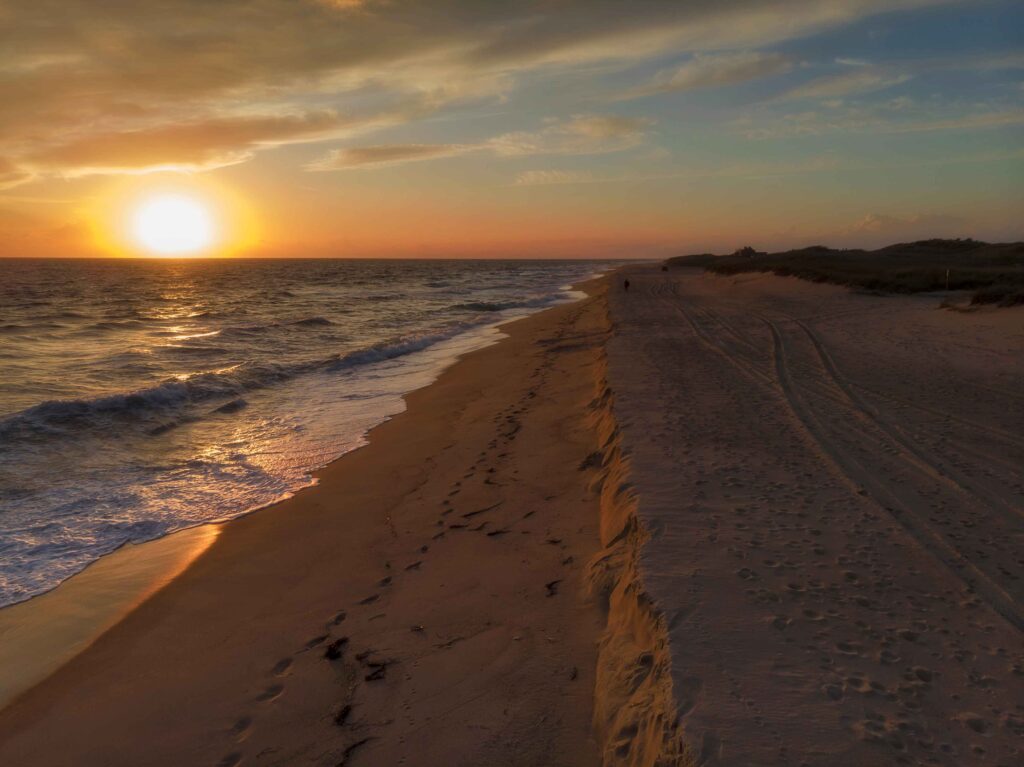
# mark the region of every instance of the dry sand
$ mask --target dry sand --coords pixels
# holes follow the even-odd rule
[[[593,400],[607,327],[604,303],[598,296],[509,325],[510,338],[461,360],[432,385],[408,396],[408,410],[372,432],[370,444],[321,471],[320,484],[283,503],[225,525],[218,539],[187,570],[57,672],[0,713],[0,765],[74,765],[596,765],[599,760],[592,722],[596,642],[605,617],[586,591],[585,566],[598,547],[598,466],[586,460],[596,447],[595,420],[587,405]]]
[[[672,733],[659,698],[640,690],[635,701],[643,713],[623,735],[658,749],[681,734],[690,761],[708,765],[1024,765],[1024,521],[1024,311],[1013,309],[962,314],[938,309],[936,297],[879,297],[767,275],[711,276],[696,270],[637,267],[625,271],[633,285],[627,294],[618,284],[609,296],[614,332],[608,346],[608,375],[632,485],[628,491],[646,534],[640,570],[661,629],[651,664],[657,677],[670,672],[682,728]]]

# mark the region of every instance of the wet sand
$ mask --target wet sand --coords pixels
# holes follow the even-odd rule
[[[587,588],[586,565],[598,547],[598,466],[588,459],[597,446],[592,410],[607,324],[603,301],[597,296],[508,325],[509,339],[461,359],[431,386],[409,395],[407,411],[372,431],[369,445],[336,461],[320,473],[320,484],[283,503],[223,525],[218,539],[181,574],[59,670],[0,712],[0,763],[23,765],[295,765],[382,764],[595,765],[599,759],[592,721],[596,645],[605,617]]]
[[[965,313],[938,309],[938,297],[879,297],[768,275],[711,276],[695,269],[625,269],[632,289],[609,294],[614,331],[608,346],[608,377],[631,471],[632,493],[646,536],[640,570],[667,642],[653,658],[657,674],[669,668],[681,728],[671,733],[656,699],[636,699],[651,712],[637,720],[638,739],[659,746],[680,734],[692,762],[711,765],[1015,765],[1024,762],[1024,389],[1024,312],[1016,308]]]
[[[47,677],[83,650],[147,599],[168,584],[211,545],[220,531],[220,525],[205,525],[188,529],[142,545],[129,544],[101,559],[54,590],[27,601],[0,610],[0,708]]]

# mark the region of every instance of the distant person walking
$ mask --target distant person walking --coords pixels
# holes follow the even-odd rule
[[[627,278],[623,284],[625,293],[626,292],[628,292],[630,286],[630,282]]]

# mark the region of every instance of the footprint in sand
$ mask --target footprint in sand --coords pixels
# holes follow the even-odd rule
[[[271,674],[278,677],[283,676],[287,673],[293,664],[293,660],[290,658],[284,658],[276,663],[271,670]]]
[[[423,562],[419,560],[407,565],[404,569],[407,571],[419,570]]]
[[[339,710],[335,716],[334,719],[335,724],[339,726],[344,726],[350,718],[352,710],[352,705],[348,704],[344,704]]]
[[[243,716],[234,723],[230,729],[230,731],[237,741],[242,742],[250,733],[253,721],[252,717],[248,716]]]
[[[255,698],[259,702],[271,702],[280,697],[284,690],[284,684],[275,684],[267,687],[266,689]]]
[[[329,644],[325,650],[324,657],[329,660],[336,660],[342,657],[345,647],[349,641],[348,637],[340,637]]]
[[[222,757],[217,763],[217,767],[235,767],[241,763],[242,759],[242,754],[238,752],[233,752]]]
[[[358,605],[368,605],[378,601],[380,598],[380,594],[373,594],[359,601]]]
[[[349,762],[354,753],[367,743],[373,739],[369,737],[367,737],[356,741],[346,748],[343,753],[341,761],[338,763],[338,767],[345,767]]]

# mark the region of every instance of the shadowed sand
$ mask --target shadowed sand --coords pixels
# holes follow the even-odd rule
[[[646,537],[639,569],[647,589],[635,603],[654,603],[658,617],[651,665],[670,675],[689,763],[712,765],[1015,765],[1024,762],[1024,478],[1024,313],[1019,308],[964,314],[939,309],[936,297],[879,297],[767,275],[713,276],[692,269],[636,267],[624,270],[632,285],[626,294],[618,283],[609,295],[613,334],[608,346],[608,378],[633,485],[629,492]],[[630,731],[638,742],[652,744],[647,764],[678,736],[655,698],[639,690]]]
[[[409,410],[371,432],[371,443],[321,471],[320,484],[279,505],[226,524],[216,541],[186,571],[50,677],[0,713],[0,764],[21,765],[477,765],[593,765],[599,762],[592,724],[596,642],[605,618],[586,592],[586,564],[598,547],[598,480],[602,468],[587,461],[598,439],[591,410],[608,325],[603,300],[597,296],[508,325],[509,339],[463,358],[434,384],[408,396]]]

